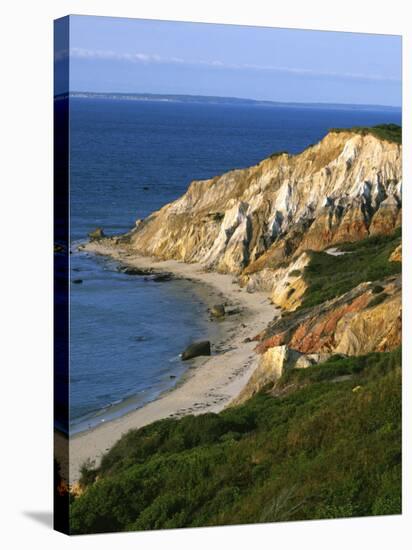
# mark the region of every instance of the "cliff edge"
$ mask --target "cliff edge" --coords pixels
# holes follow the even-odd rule
[[[330,131],[320,142],[295,155],[284,153],[275,154],[252,167],[232,171],[208,180],[194,181],[183,196],[141,221],[128,234],[110,240],[115,247],[117,243],[132,253],[201,264],[205,269],[234,274],[240,284],[250,292],[262,290],[270,293],[271,302],[283,312],[271,322],[263,332],[255,336],[257,353],[261,355],[258,367],[236,403],[243,402],[270,383],[276,383],[286,369],[308,367],[336,354],[351,356],[396,349],[401,343],[401,212],[402,160],[401,129],[392,124],[377,127]]]
[[[253,278],[254,274],[266,268],[274,269],[292,257],[297,258],[305,249],[322,250],[337,243],[362,239],[369,235],[387,234],[401,224],[401,163],[402,147],[399,143],[387,141],[369,133],[364,134],[353,131],[331,131],[320,142],[293,156],[286,153],[276,154],[249,168],[232,171],[208,180],[193,181],[184,195],[138,223],[128,236],[131,248],[140,254],[189,262],[199,262],[209,269],[242,275],[241,280],[245,285]]]

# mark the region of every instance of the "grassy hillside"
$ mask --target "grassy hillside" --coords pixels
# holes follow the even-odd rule
[[[127,434],[105,455],[99,470],[83,468],[83,481],[88,490],[71,505],[71,529],[73,533],[104,532],[122,530],[167,528],[387,514],[401,513],[401,351],[397,351],[344,359],[335,357],[322,365],[288,372],[276,385],[240,406],[219,413],[164,420]]]
[[[389,258],[394,249],[401,243],[401,231],[399,227],[395,232],[387,236],[376,236],[352,243],[345,243],[337,247],[341,250],[348,253],[340,256],[333,256],[323,252],[310,252],[311,262],[305,269],[304,274],[305,280],[309,285],[302,302],[302,307],[310,307],[343,294],[365,281],[376,281],[401,272],[401,262],[390,262]]]

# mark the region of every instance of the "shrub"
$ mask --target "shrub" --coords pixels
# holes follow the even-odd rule
[[[270,155],[269,158],[274,159],[278,157],[287,154],[285,155],[289,155],[288,151],[277,151],[279,152],[275,152]]]
[[[280,398],[262,392],[242,405],[225,410],[219,414],[190,416],[177,420],[164,420],[126,434],[105,456],[97,473],[99,477],[71,505],[71,529],[73,533],[104,532],[118,530],[168,528],[382,514],[400,513],[401,477],[401,350],[388,353],[374,353],[359,357],[334,356],[321,365],[288,371],[280,380],[280,384],[292,383],[292,389]],[[341,381],[341,374],[351,375]],[[362,388],[357,392],[351,391],[356,386]]]
[[[363,135],[371,134],[383,140],[400,144],[402,143],[402,127],[396,124],[391,123],[387,124],[382,124],[371,127],[364,127],[340,128],[333,128],[329,131],[337,133],[350,131]]]
[[[380,304],[385,301],[388,296],[389,295],[384,292],[382,292],[374,297],[368,304],[368,308],[371,308],[376,306]]]
[[[382,292],[383,292],[384,288],[383,286],[379,285],[375,285],[372,290],[372,294],[378,294]]]
[[[87,460],[80,466],[80,478],[79,482],[82,487],[86,487],[94,483],[97,474],[97,470],[95,467],[94,461]]]

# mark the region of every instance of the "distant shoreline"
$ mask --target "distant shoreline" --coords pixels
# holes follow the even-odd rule
[[[232,97],[214,96],[167,94],[137,93],[73,91],[67,93],[58,94],[54,96],[55,101],[69,98],[88,99],[117,100],[131,101],[197,104],[246,106],[288,108],[319,109],[352,110],[366,111],[375,110],[382,110],[397,113],[402,111],[402,106],[371,105],[367,104],[323,103],[286,102]]]

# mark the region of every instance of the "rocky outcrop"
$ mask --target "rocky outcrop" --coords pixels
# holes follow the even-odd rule
[[[360,355],[375,351],[383,352],[392,350],[401,344],[401,296],[400,292],[395,292],[395,294],[385,299],[382,303],[359,312],[355,315],[346,315],[341,318],[337,324],[335,332],[334,339],[337,344],[333,350],[336,353],[341,353],[347,355]]]
[[[399,201],[395,195],[390,195],[380,204],[378,209],[373,216],[371,222],[369,230],[370,235],[385,234],[391,233],[396,227],[400,226],[401,221],[400,218],[400,205]]]
[[[400,222],[401,192],[401,145],[382,140],[372,135],[360,135],[349,131],[330,133],[319,143],[294,156],[286,154],[275,155],[250,168],[232,171],[209,180],[192,182],[187,192],[180,198],[137,224],[127,237],[130,247],[137,252],[165,259],[173,258],[187,262],[201,262],[206,268],[243,275],[244,284],[254,284],[252,275],[260,270],[276,268],[286,260],[299,257],[306,249],[320,250],[335,243],[363,238],[370,234],[388,233]]]
[[[226,312],[224,304],[219,304],[212,306],[210,310],[211,317],[219,319],[224,317]]]
[[[286,345],[291,349],[304,354],[319,353],[340,353],[350,355],[359,355],[373,351],[388,351],[400,345],[401,341],[401,276],[395,276],[379,283],[363,283],[341,296],[312,308],[294,313],[273,321],[259,337],[257,352],[263,354],[271,348]],[[380,294],[374,294],[374,288],[379,288]]]
[[[100,226],[89,233],[88,235],[91,241],[94,241],[103,239],[105,236],[103,229]]]
[[[310,263],[310,256],[306,253],[302,253],[298,258],[292,261],[285,267],[280,267],[274,270],[269,268],[265,268],[259,271],[250,274],[246,274],[240,277],[240,282],[245,285],[248,291],[252,292],[258,290],[262,290],[270,292],[272,303],[283,310],[292,311],[296,309],[300,306],[304,294],[308,286],[304,277],[304,273],[305,267]]]
[[[191,359],[196,357],[203,356],[211,356],[211,346],[209,341],[199,341],[201,342],[196,342],[190,345],[182,352],[181,357],[183,361]]]
[[[389,261],[394,262],[401,262],[402,260],[402,244],[401,244],[397,246],[397,247],[390,256]]]
[[[258,365],[244,388],[231,405],[241,404],[266,387],[273,386],[288,369],[306,368],[324,362],[332,355],[361,355],[374,351],[389,351],[399,346],[401,342],[401,277],[391,278],[381,285],[364,283],[339,298],[312,308],[308,311],[299,312],[274,321],[260,337],[260,342],[255,350],[261,355]]]
[[[247,169],[235,170],[208,180],[193,181],[184,195],[143,220],[139,220],[128,234],[110,239],[111,246],[122,246],[128,252],[187,262],[197,262],[206,269],[235,274],[238,282],[249,292],[263,290],[270,293],[270,300],[284,313],[255,338],[258,342],[256,349],[260,356],[259,364],[245,388],[234,403],[242,402],[282,376],[286,369],[304,368],[324,360],[332,354],[359,355],[373,351],[387,351],[401,345],[401,276],[394,276],[373,283],[366,281],[342,295],[313,307],[301,308],[304,296],[309,290],[310,277],[304,277],[316,252],[324,250],[333,255],[345,254],[336,245],[379,235],[391,235],[401,223],[401,169],[402,145],[379,138],[367,132],[331,131],[323,140],[295,156],[284,153],[273,156]],[[231,313],[222,306],[211,310],[211,317],[220,318]],[[199,354],[199,350],[191,347],[182,354],[182,360]],[[391,261],[401,261],[401,250],[397,248],[390,257]],[[210,344],[202,341],[203,353],[210,354]]]
[[[309,354],[305,355],[295,350],[290,349],[285,345],[281,345],[269,349],[263,354],[257,367],[247,384],[239,395],[232,401],[231,405],[241,404],[251,398],[269,384],[273,385],[282,375],[288,369],[293,369],[306,368],[326,360],[331,355],[326,353],[316,354]]]

